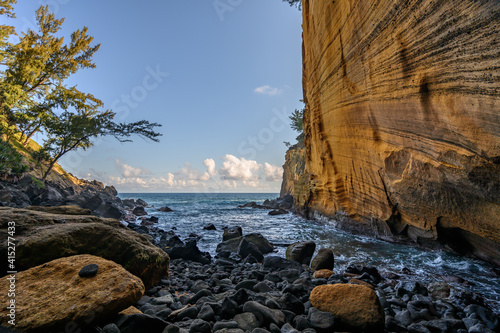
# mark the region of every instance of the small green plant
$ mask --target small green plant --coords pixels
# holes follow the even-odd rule
[[[15,148],[8,142],[4,141],[0,141],[0,176],[4,177],[9,176],[18,176],[27,171],[28,171],[28,166],[24,163],[23,156],[17,152]]]
[[[45,184],[41,180],[37,178],[32,175],[30,175],[31,179],[36,186],[40,189],[45,189]]]

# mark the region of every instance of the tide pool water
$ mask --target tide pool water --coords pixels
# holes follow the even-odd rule
[[[197,244],[202,251],[207,251],[214,257],[217,244],[222,242],[223,227],[241,226],[244,234],[259,232],[271,242],[277,244],[288,244],[303,240],[315,240],[318,249],[322,247],[333,248],[335,255],[335,271],[343,271],[348,264],[358,264],[377,267],[381,271],[390,271],[398,274],[405,266],[415,275],[401,275],[406,279],[413,279],[426,282],[443,281],[443,276],[457,276],[471,282],[472,286],[449,283],[456,288],[468,290],[482,294],[496,312],[500,312],[500,278],[492,271],[493,266],[481,261],[462,257],[443,251],[430,251],[410,246],[390,243],[347,233],[337,230],[328,224],[307,220],[292,214],[273,216],[268,215],[269,210],[247,208],[241,209],[236,206],[253,201],[261,203],[266,199],[275,199],[279,194],[229,194],[225,193],[193,194],[151,194],[143,194],[121,193],[119,198],[144,199],[150,206],[145,210],[151,215],[159,218],[158,227],[168,231],[174,227],[181,239],[187,238],[190,233],[195,233],[203,238]],[[174,210],[167,213],[156,210],[164,205]],[[218,230],[210,231],[202,229],[209,224],[214,224]],[[278,254],[284,257],[285,247],[277,247]]]

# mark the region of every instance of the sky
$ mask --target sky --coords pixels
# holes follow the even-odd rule
[[[97,180],[116,187],[122,193],[139,192],[279,192],[286,149],[284,141],[294,143],[297,133],[291,130],[288,117],[294,109],[302,107],[301,11],[279,0],[158,0],[145,2],[116,0],[45,0],[21,1],[14,7],[17,18],[13,23],[18,33],[35,28],[35,11],[41,5],[47,5],[57,18],[66,18],[60,34],[69,38],[71,32],[86,26],[95,43],[102,45],[93,58],[97,68],[78,72],[65,82],[104,101],[104,108],[114,110],[117,122],[131,122],[143,119],[162,124],[160,143],[155,143],[136,137],[132,143],[119,143],[112,137],[96,140],[93,149],[68,153],[59,161],[63,168],[80,178]],[[39,134],[34,140],[40,141],[44,138]]]

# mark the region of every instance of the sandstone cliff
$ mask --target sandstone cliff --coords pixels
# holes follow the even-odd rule
[[[285,159],[285,163],[283,166],[283,179],[280,194],[281,199],[286,195],[294,195],[295,191],[295,184],[298,180],[300,176],[304,173],[305,163],[304,155],[305,155],[304,147],[304,143],[298,143],[292,146],[287,150]]]
[[[333,1],[303,0],[303,75],[304,97],[308,109],[304,116],[306,161],[305,173],[298,182],[301,186],[294,196],[298,207],[305,215],[346,216],[350,222],[340,223],[346,227],[368,231],[390,238],[410,239],[421,244],[443,243],[464,254],[472,254],[500,265],[500,2],[493,0],[432,1],[428,0],[337,0]]]

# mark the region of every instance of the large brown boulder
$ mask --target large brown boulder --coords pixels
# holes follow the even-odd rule
[[[111,261],[99,257],[88,255],[80,255],[57,259],[49,262],[12,275],[15,279],[15,328],[31,332],[43,332],[64,331],[70,324],[73,332],[91,326],[95,326],[103,320],[112,316],[134,304],[142,297],[145,289],[141,280],[127,271],[121,266]],[[91,277],[79,277],[80,269],[90,264],[98,264],[97,275]],[[0,325],[8,327],[10,308],[0,307]],[[12,281],[7,277],[0,279],[0,290],[9,290]],[[0,293],[0,303],[9,305],[10,299],[7,292]]]
[[[0,207],[0,237],[7,240],[8,222],[15,221],[16,227],[16,265],[18,270],[24,270],[58,258],[81,254],[91,254],[111,260],[121,265],[131,273],[141,278],[147,288],[152,286],[168,273],[169,257],[164,251],[150,243],[145,237],[129,229],[116,220],[87,215],[68,215],[54,214],[31,210]],[[0,256],[7,257],[7,243],[3,241],[0,245]],[[7,261],[0,262],[0,267],[5,273]]]
[[[360,332],[364,331],[369,332],[384,332],[385,318],[384,311],[376,294],[373,290],[365,286],[349,284],[334,284],[332,285],[323,285],[315,287],[312,291],[310,297],[311,304],[320,311],[329,312],[333,314],[336,322],[335,327],[337,331],[341,331]]]

